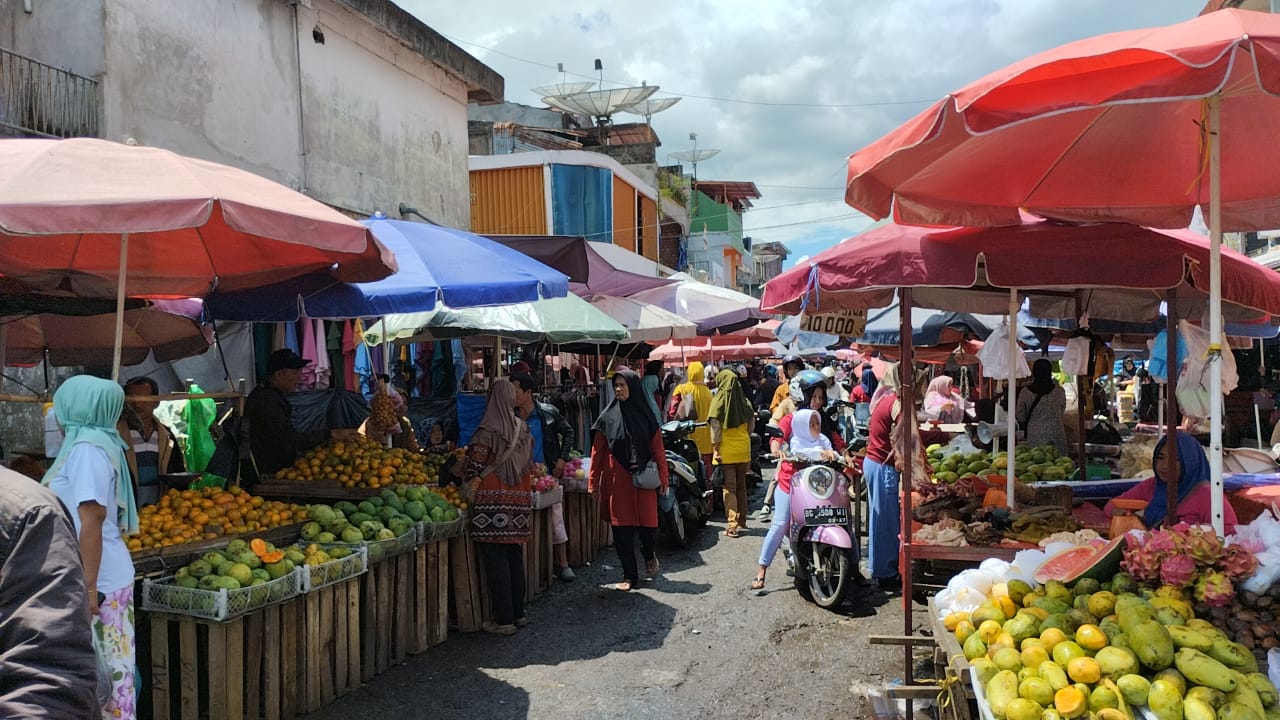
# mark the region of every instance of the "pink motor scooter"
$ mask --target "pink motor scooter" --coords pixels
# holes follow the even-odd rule
[[[823,608],[833,608],[843,602],[853,584],[857,572],[859,551],[852,534],[853,522],[849,492],[849,479],[843,471],[844,462],[839,459],[828,462],[815,462],[793,457],[788,458],[797,468],[791,480],[789,543],[793,554],[795,586],[801,594]]]

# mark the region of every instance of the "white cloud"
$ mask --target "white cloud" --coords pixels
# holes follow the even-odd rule
[[[723,153],[699,166],[700,178],[755,181],[764,195],[746,215],[746,232],[758,241],[781,240],[797,255],[812,254],[870,226],[870,221],[843,204],[844,158],[910,118],[942,95],[1021,58],[1070,41],[1107,32],[1174,23],[1195,17],[1205,0],[1142,0],[1120,4],[1109,0],[894,0],[885,4],[846,0],[661,0],[626,4],[603,0],[478,0],[447,4],[432,0],[397,0],[407,10],[450,38],[494,48],[495,53],[462,43],[462,47],[505,76],[507,100],[534,105],[540,101],[528,88],[560,81],[555,63],[563,62],[567,71],[595,79],[594,58],[603,60],[605,81],[658,84],[663,94],[684,94],[686,99],[652,120],[665,144],[659,154],[689,148],[688,132],[698,132],[700,147],[718,147]],[[693,95],[774,103],[804,103],[847,107],[783,107],[702,100]],[[810,224],[809,220],[852,214],[847,220]]]

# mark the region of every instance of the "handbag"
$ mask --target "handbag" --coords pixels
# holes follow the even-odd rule
[[[646,465],[640,471],[632,473],[633,484],[636,489],[655,490],[661,486],[661,481],[656,461],[651,458]]]
[[[694,398],[694,393],[691,392],[682,396],[676,414],[676,420],[697,420],[697,414],[696,402]]]

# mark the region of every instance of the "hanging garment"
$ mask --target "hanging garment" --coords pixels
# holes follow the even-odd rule
[[[310,320],[302,319],[302,338],[300,356],[305,360],[309,361],[307,365],[300,369],[300,375],[299,388],[304,391],[316,389],[316,365],[317,359],[315,350],[314,327]]]
[[[332,372],[328,350],[327,337],[323,320],[316,319],[308,321],[311,325],[313,354],[315,355],[315,388],[320,389],[328,389],[332,383]]]

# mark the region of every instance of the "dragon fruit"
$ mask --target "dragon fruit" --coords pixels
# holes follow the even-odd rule
[[[1180,549],[1180,545],[1176,536],[1169,531],[1162,530],[1158,530],[1149,534],[1143,546],[1159,559],[1166,555],[1178,552]]]
[[[1221,567],[1229,579],[1237,581],[1245,580],[1253,575],[1258,566],[1258,561],[1252,552],[1240,545],[1232,545],[1226,548],[1221,558]]]
[[[1224,607],[1230,604],[1234,596],[1234,590],[1231,582],[1225,574],[1216,570],[1210,570],[1202,575],[1195,583],[1195,596],[1197,600],[1214,607]]]
[[[1222,539],[1211,529],[1207,531],[1203,526],[1189,527],[1181,542],[1182,550],[1186,553],[1198,564],[1203,567],[1213,566],[1222,556],[1224,549]]]
[[[1122,564],[1123,569],[1139,581],[1153,581],[1158,577],[1161,563],[1161,557],[1150,549],[1150,544],[1129,544],[1124,551],[1124,558]]]
[[[1196,562],[1190,556],[1182,554],[1174,554],[1167,557],[1160,562],[1159,573],[1161,581],[1167,585],[1178,587],[1185,587],[1193,580],[1197,569]]]

